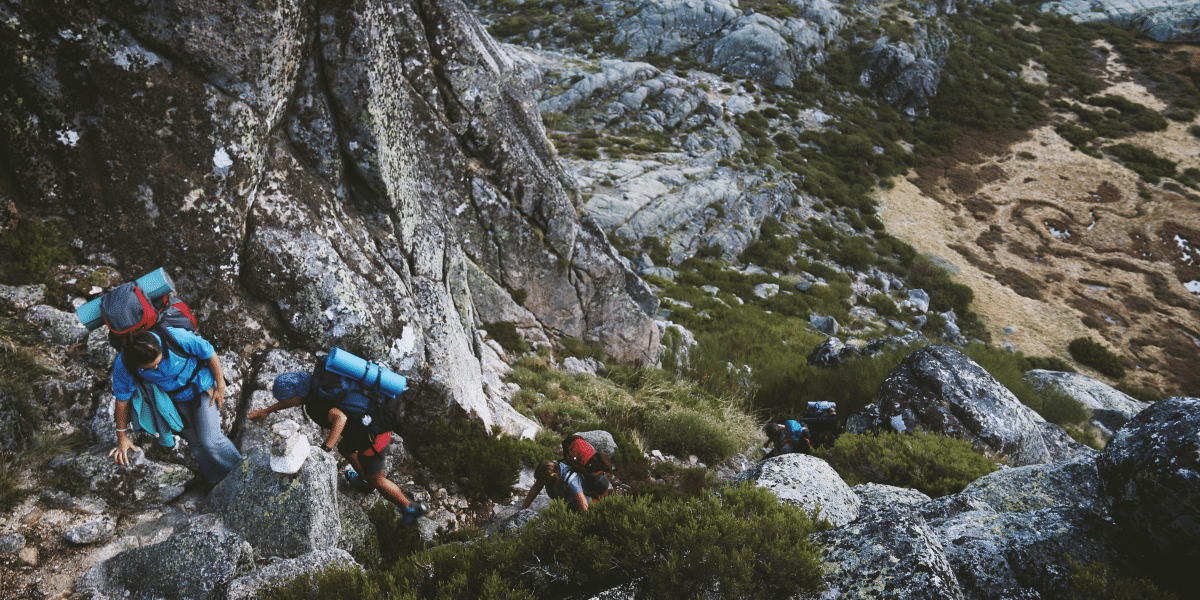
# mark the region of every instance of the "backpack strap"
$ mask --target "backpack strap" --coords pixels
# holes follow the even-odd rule
[[[160,342],[160,346],[165,361],[171,351],[178,356],[196,358],[196,364],[185,383],[180,387],[170,390],[162,390],[174,400],[175,394],[189,387],[193,388],[194,397],[199,398],[201,392],[195,381],[199,374],[205,367],[200,358],[187,352],[164,326],[156,325],[148,330],[156,335]],[[138,367],[130,364],[125,359],[122,351],[122,363],[124,367],[136,381],[141,382],[146,381],[138,371]]]

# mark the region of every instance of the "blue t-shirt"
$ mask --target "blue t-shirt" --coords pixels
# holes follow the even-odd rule
[[[561,498],[567,500],[569,504],[579,493],[583,493],[583,489],[582,480],[579,474],[575,472],[566,463],[558,462],[560,476],[557,483],[552,490],[548,490],[548,494],[553,499]]]
[[[167,330],[189,355],[179,356],[159,340],[164,352],[164,358],[155,369],[138,369],[139,374],[147,381],[156,384],[177,402],[185,402],[193,399],[194,395],[193,386],[187,386],[176,392],[171,391],[184,386],[199,361],[206,361],[214,355],[214,348],[210,343],[191,332],[180,328],[166,327]],[[132,397],[135,387],[135,381],[123,364],[119,354],[113,366],[111,382],[114,395],[118,401],[127,401]],[[208,366],[204,366],[193,381],[200,393],[214,387],[215,380]]]

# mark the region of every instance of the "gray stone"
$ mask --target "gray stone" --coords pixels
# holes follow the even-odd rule
[[[1108,518],[1110,501],[1104,494],[1094,455],[1087,455],[1071,461],[1044,465],[1033,465],[999,470],[978,479],[968,485],[962,492],[986,503],[998,512],[1018,512],[1065,506],[1074,507],[1090,511],[1104,518]]]
[[[0,556],[12,554],[24,548],[26,543],[25,537],[18,533],[12,533],[0,537]]]
[[[90,545],[109,541],[115,535],[116,522],[114,518],[107,516],[103,516],[71,528],[64,532],[63,539],[69,543],[77,545]]]
[[[1136,30],[1160,42],[1200,42],[1200,7],[1190,0],[1063,0],[1043,4],[1041,9],[1070,17],[1077,22],[1106,22],[1127,30]]]
[[[928,321],[928,317],[924,315],[916,315],[913,319],[913,327],[916,329],[922,329]]]
[[[254,555],[252,547],[236,533],[228,529],[213,514],[192,519],[183,531],[159,543],[131,548],[89,570],[77,583],[77,591],[103,598],[128,598],[132,600],[156,600],[160,598],[190,598],[198,600],[219,600],[225,598],[226,584],[254,570]]]
[[[118,354],[115,348],[109,343],[107,327],[102,326],[91,331],[88,335],[86,339],[87,354],[88,362],[94,367],[102,369],[108,369],[112,367]]]
[[[813,314],[809,319],[810,324],[819,331],[828,335],[832,336],[837,334],[839,327],[835,318],[831,316],[823,317]]]
[[[319,550],[294,558],[270,564],[248,575],[231,581],[228,585],[226,599],[231,600],[251,600],[259,597],[270,588],[289,583],[303,574],[315,574],[320,571],[331,568],[350,569],[357,569],[361,568],[351,555],[344,550],[337,548]]]
[[[815,535],[814,539],[821,547],[822,563],[833,567],[825,569],[824,582],[827,589],[819,596],[822,600],[839,598],[858,599],[896,599],[919,598],[960,600],[964,598],[953,568],[936,533],[916,509],[906,503],[900,503],[882,512],[874,513],[849,525]]]
[[[300,433],[300,425],[293,421],[285,420],[276,423],[272,428],[271,456],[269,462],[271,470],[276,473],[285,474],[293,474],[297,472],[308,458],[311,446],[304,435]]]
[[[1012,466],[1019,466],[1060,461],[1090,449],[1069,439],[1059,427],[1048,424],[1036,412],[1020,403],[1013,394],[960,351],[943,344],[916,350],[888,375],[878,394],[879,423],[887,423],[897,431],[911,429],[931,431],[970,442],[978,451],[1006,456]]]
[[[27,310],[23,318],[38,327],[45,338],[55,344],[70,345],[78,344],[87,338],[89,331],[81,325],[78,318],[73,314],[45,305],[37,305]]]
[[[1052,386],[1078,401],[1092,411],[1093,417],[1110,430],[1116,430],[1151,404],[1139,401],[1103,383],[1085,375],[1075,373],[1050,371],[1038,369],[1025,373],[1025,380],[1037,389],[1043,389],[1048,386]]]
[[[908,301],[913,308],[923,313],[929,311],[930,299],[927,293],[921,289],[908,290]]]
[[[244,444],[244,460],[214,488],[205,502],[206,510],[217,512],[230,527],[240,532],[260,556],[296,557],[319,549],[337,546],[341,529],[337,491],[337,464],[334,456],[314,447],[300,470],[294,475],[279,474],[271,471],[267,432],[256,425],[249,424],[249,442]]]
[[[642,275],[658,277],[670,281],[674,281],[677,275],[676,271],[668,267],[648,267],[640,271]]]
[[[45,294],[45,285],[37,284],[18,286],[0,285],[0,304],[15,312],[19,312],[44,302]]]
[[[77,499],[65,492],[57,490],[44,490],[40,496],[41,502],[49,507],[64,509],[86,514],[100,515],[108,509],[108,505],[103,499],[94,498]]]
[[[131,464],[126,466],[118,466],[107,456],[88,453],[60,455],[49,463],[49,467],[85,481],[89,489],[112,504],[135,509],[162,506],[183,494],[183,486],[193,475],[189,469],[177,464],[154,462],[145,458],[143,453],[130,452]]]
[[[822,368],[832,368],[838,366],[844,359],[859,355],[855,347],[849,347],[837,337],[830,337],[813,348],[806,357],[808,364]]]
[[[929,496],[917,490],[873,483],[867,483],[850,488],[859,496],[861,501],[859,519],[866,519],[889,510],[894,506],[903,505],[916,505],[930,500]]]
[[[371,567],[378,565],[381,559],[379,546],[378,531],[362,507],[354,501],[341,494],[338,499],[338,503],[341,526],[341,533],[337,547],[349,553],[360,565]]]
[[[839,526],[855,520],[859,516],[860,499],[825,461],[809,455],[799,454],[787,454],[765,460],[732,478],[729,483],[735,486],[745,481],[749,481],[774,493],[782,503],[793,505],[811,513],[819,512],[819,516]]]
[[[1140,550],[1147,560],[1145,567],[1180,589],[1191,589],[1200,584],[1200,573],[1194,567],[1200,563],[1200,475],[1200,398],[1176,398],[1159,401],[1136,416],[1115,434],[1096,462],[1107,494],[1112,500],[1112,518],[1143,546]]]
[[[779,285],[771,283],[764,283],[754,286],[754,292],[755,296],[766,299],[771,297],[779,293]]]

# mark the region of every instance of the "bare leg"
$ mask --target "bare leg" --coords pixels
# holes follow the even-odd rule
[[[381,471],[368,479],[383,496],[398,506],[403,507],[408,507],[410,502],[403,493],[399,486],[384,476],[384,472]]]

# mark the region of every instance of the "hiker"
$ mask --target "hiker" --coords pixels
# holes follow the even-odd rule
[[[221,363],[212,346],[209,342],[187,330],[168,326],[134,333],[124,345],[114,364],[111,377],[112,391],[117,400],[114,413],[118,444],[108,455],[119,465],[129,465],[128,450],[140,452],[127,435],[131,411],[131,401],[139,382],[134,378],[156,385],[169,396],[182,424],[180,434],[188,443],[206,481],[213,486],[241,462],[241,454],[221,429],[220,409],[226,390]],[[170,336],[171,340],[164,345],[161,335]],[[168,430],[158,435],[172,435]]]
[[[820,402],[808,402],[806,413],[804,417],[804,424],[810,429],[812,448],[833,447],[837,440],[841,429],[836,410],[836,403],[825,401]]]
[[[303,372],[291,372],[276,376],[272,388],[272,393],[277,402],[266,408],[249,411],[247,418],[260,423],[272,412],[303,405],[306,413],[317,425],[330,431],[321,449],[329,453],[336,446],[339,453],[353,467],[344,474],[352,486],[363,491],[377,490],[387,499],[396,505],[405,525],[413,523],[428,510],[424,504],[410,502],[398,485],[385,477],[386,448],[391,438],[391,431],[373,434],[360,419],[352,419],[329,399],[315,392],[313,376]],[[360,398],[363,405],[367,403],[366,398]],[[348,392],[352,395],[362,396],[357,392]],[[350,398],[351,403],[360,399]]]
[[[769,423],[763,428],[768,440],[768,444],[775,447],[767,452],[766,459],[785,454],[796,453],[811,454],[811,447],[808,428],[802,423],[794,420],[789,420],[782,424],[776,423]]]
[[[587,512],[591,500],[584,492],[583,480],[580,475],[565,463],[551,460],[543,460],[535,470],[535,482],[529,491],[520,509],[526,510],[544,487],[550,499],[564,499],[571,509]]]

